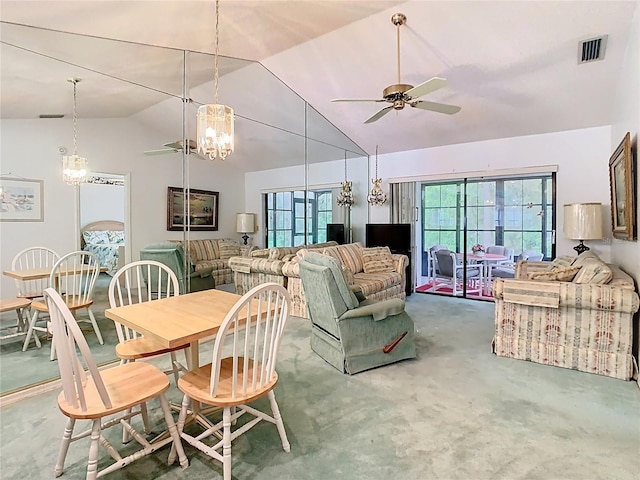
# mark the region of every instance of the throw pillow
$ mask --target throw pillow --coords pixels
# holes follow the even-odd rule
[[[240,256],[240,246],[237,242],[233,241],[225,240],[219,240],[218,243],[220,254],[220,259],[224,260],[236,256]]]
[[[365,273],[376,273],[391,272],[395,271],[393,258],[388,247],[372,247],[368,248],[363,248],[362,253],[363,269]]]
[[[603,262],[596,258],[591,258],[583,260],[580,273],[573,278],[573,283],[582,284],[607,284],[613,277],[613,273],[610,267]]]
[[[582,267],[576,266],[570,266],[568,267],[556,267],[549,271],[538,272],[534,272],[529,274],[529,279],[533,280],[544,281],[557,281],[570,282],[576,275],[581,268]]]
[[[550,264],[547,270],[552,270],[553,268],[560,267],[567,267],[572,265],[576,258],[576,256],[564,255],[566,256],[560,256],[555,258]]]
[[[109,243],[116,244],[124,244],[125,237],[124,236],[124,231],[108,231],[107,234],[108,232]]]
[[[110,243],[108,235],[108,231],[83,231],[83,237],[86,244],[108,244]]]

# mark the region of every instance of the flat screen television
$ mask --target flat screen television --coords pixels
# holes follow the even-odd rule
[[[345,231],[344,224],[326,224],[326,241],[335,241],[339,244],[345,244]]]
[[[411,245],[411,224],[366,224],[366,247],[388,246],[392,252],[405,253],[410,251]]]

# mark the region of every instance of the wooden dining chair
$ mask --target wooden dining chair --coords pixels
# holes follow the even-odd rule
[[[60,257],[56,252],[46,247],[36,246],[24,249],[14,256],[11,265],[11,270],[25,270],[46,268],[51,270]],[[19,295],[16,296],[31,299],[42,297],[44,289],[49,286],[49,276],[44,278],[32,280],[22,280],[16,279],[15,284]]]
[[[167,266],[159,262],[151,260],[143,260],[129,263],[117,271],[110,282],[108,293],[110,307],[114,308],[179,295],[179,282],[174,272]],[[119,323],[115,322],[119,342],[116,346],[116,353],[123,363],[132,362],[136,360],[169,353],[171,358],[171,369],[164,373],[173,374],[177,385],[180,370],[186,371],[186,368],[177,362],[175,352],[186,349],[187,345],[174,348],[166,348],[143,336],[138,332]]]
[[[96,280],[100,270],[99,260],[93,253],[82,251],[74,251],[63,256],[53,265],[49,280],[49,287],[58,291],[62,296],[68,307],[76,318],[78,310],[87,309],[89,320],[100,344],[105,344],[91,307],[93,303],[93,292]],[[32,316],[22,350],[26,352],[32,335],[39,349],[41,344],[36,331],[49,332],[49,325],[37,326],[39,315],[48,313],[48,308],[45,300],[36,300],[31,303]],[[52,342],[50,359],[55,360],[55,343]]]
[[[164,394],[169,387],[168,377],[154,366],[143,362],[130,363],[99,371],[84,336],[66,302],[54,288],[46,288],[44,295],[51,319],[54,340],[58,355],[58,363],[63,390],[58,397],[58,408],[68,419],[54,471],[56,477],[62,475],[66,456],[71,443],[90,436],[90,443],[86,479],[91,480],[124,467],[137,459],[154,452],[172,442],[173,461],[177,453],[180,465],[185,469],[189,464],[184,453],[179,435]],[[150,441],[132,427],[130,420],[137,415],[142,416],[146,434],[150,433],[146,412],[146,402],[155,398],[159,399],[170,436],[161,435]],[[140,445],[141,449],[123,458],[101,432],[114,425],[122,425]],[[101,445],[115,461],[109,466],[98,472],[98,452]],[[90,429],[74,435],[75,424],[77,419],[93,421]],[[84,360],[88,375],[80,361]],[[103,423],[102,418],[108,416],[109,420]]]
[[[215,339],[212,362],[183,375],[178,382],[179,389],[185,394],[178,422],[178,429],[182,438],[201,451],[222,463],[224,480],[231,480],[231,463],[232,441],[263,420],[275,424],[279,433],[283,449],[289,453],[290,446],[273,390],[278,380],[275,368],[281,337],[290,311],[290,297],[285,288],[275,283],[265,283],[252,289],[240,298],[223,320]],[[222,420],[215,424],[208,422],[210,428],[195,437],[183,431],[189,407],[191,401],[218,407],[223,410]],[[271,415],[253,408],[247,404],[265,396],[270,400]],[[240,428],[230,429],[245,412],[253,417]],[[222,439],[210,447],[201,440],[212,435]],[[171,463],[176,452],[172,450],[169,459]],[[247,325],[247,318],[251,319]]]

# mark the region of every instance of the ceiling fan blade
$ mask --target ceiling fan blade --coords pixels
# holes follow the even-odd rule
[[[383,99],[332,99],[331,102],[384,102],[387,100]]]
[[[392,110],[393,110],[393,106],[387,106],[377,112],[372,116],[365,121],[364,123],[366,124],[374,122],[378,120],[383,116]]]
[[[461,109],[461,107],[453,105],[446,104],[427,101],[417,101],[410,104],[412,106],[420,109],[432,111],[451,115],[458,113]]]
[[[447,80],[443,78],[439,77],[434,77],[404,92],[404,94],[412,99],[417,98],[432,92],[444,87],[447,85]]]
[[[145,156],[146,155],[151,156],[156,155],[160,155],[179,152],[179,150],[168,148],[165,149],[149,150],[143,152]]]

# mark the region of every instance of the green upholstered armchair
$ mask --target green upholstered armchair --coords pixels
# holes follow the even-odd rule
[[[404,310],[404,301],[398,298],[381,301],[364,300],[360,301],[347,284],[341,267],[333,257],[309,251],[300,263],[300,276],[303,284],[312,323],[311,344],[312,349],[330,364],[344,373],[353,374],[376,367],[415,357],[414,324],[411,318]]]
[[[185,272],[185,264],[187,269],[191,269],[190,264],[185,262],[185,256],[183,248],[180,244],[169,242],[148,244],[140,252],[140,260],[155,260],[168,266],[176,275],[179,281],[181,294],[198,291],[215,288],[215,282],[211,274],[213,266],[196,272],[193,271]],[[189,292],[186,289],[188,277],[190,279],[189,283],[190,285]]]

